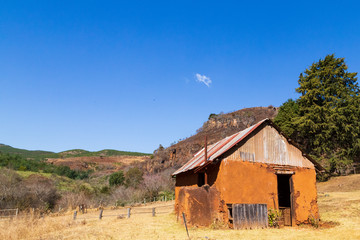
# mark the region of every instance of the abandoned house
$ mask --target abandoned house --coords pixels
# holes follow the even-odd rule
[[[317,202],[316,179],[316,172],[324,170],[317,162],[300,150],[296,144],[285,136],[277,126],[269,119],[264,119],[258,123],[219,141],[202,149],[190,160],[173,174],[176,179],[175,196],[176,194],[175,210],[179,218],[183,212],[190,225],[207,226],[216,221],[222,221],[236,228],[266,227],[268,223],[268,210],[276,210],[281,213],[280,224],[290,226],[307,222],[311,219],[319,219]]]

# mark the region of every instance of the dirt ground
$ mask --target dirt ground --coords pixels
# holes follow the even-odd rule
[[[86,215],[78,214],[77,220],[73,221],[73,212],[64,213],[58,216],[46,216],[40,219],[36,216],[18,217],[18,219],[0,221],[0,239],[188,239],[184,225],[176,221],[176,216],[172,213],[167,213],[173,210],[172,205],[163,207],[161,212],[159,207],[154,218],[151,213],[152,207],[171,204],[171,202],[145,206],[131,210],[134,214],[129,218],[118,218],[118,214],[126,214],[126,209],[111,210],[105,208],[103,220],[99,220],[99,210],[90,210]],[[360,185],[356,187],[352,185],[352,181],[360,181],[360,175],[354,175],[331,180],[326,183],[318,184],[319,193],[318,198],[321,220],[319,229],[309,226],[288,227],[277,229],[235,230],[223,228],[215,223],[209,228],[189,228],[190,239],[307,239],[360,239]],[[335,187],[341,183],[344,190]]]

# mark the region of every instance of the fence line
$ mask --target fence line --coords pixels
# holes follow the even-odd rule
[[[18,216],[19,210],[18,208],[14,209],[0,209],[0,218],[10,218],[16,216],[14,217]],[[13,214],[10,213],[13,212]]]
[[[173,201],[175,199],[174,196],[166,197],[168,196],[160,196],[162,197],[145,198],[141,201],[133,202],[130,203],[132,204],[136,204],[141,203],[139,204],[144,204],[146,205],[147,203],[160,202],[164,202]],[[116,206],[122,205],[120,204],[116,201],[115,203],[115,207]]]
[[[83,214],[82,217],[77,217],[77,211],[74,211],[73,219],[75,220],[77,219],[81,220],[94,219],[96,218],[101,220],[102,218],[107,217],[119,217],[126,218],[124,217],[130,218],[132,214],[133,215],[140,214],[150,214],[154,217],[158,214],[167,214],[172,213],[173,209],[166,211],[165,209],[161,211],[156,211],[157,208],[172,207],[174,206],[172,205],[165,205],[167,206],[162,206],[150,208],[140,208],[142,207],[135,208],[127,208],[127,213],[112,214],[108,214],[107,216],[106,212],[102,209],[100,211],[98,217],[93,216],[89,217],[85,217]],[[108,210],[111,211],[117,211],[115,210]]]

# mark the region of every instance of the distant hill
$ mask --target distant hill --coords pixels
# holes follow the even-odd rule
[[[11,146],[3,144],[0,144],[0,152],[8,154],[19,155],[25,158],[29,158],[38,160],[47,158],[51,157],[55,157],[58,156],[57,153],[52,152],[48,151],[34,150],[28,150],[11,147]]]
[[[224,138],[242,130],[266,118],[274,119],[278,112],[278,108],[271,106],[268,107],[259,107],[247,108],[224,114],[225,113],[215,114],[210,114],[208,120],[197,130],[195,135],[189,137],[167,148],[160,148],[155,150],[153,158],[148,161],[143,163],[143,167],[146,171],[155,172],[161,171],[168,168],[178,168],[188,161],[195,153],[204,147],[204,140],[206,135],[208,144],[214,143]]]
[[[152,154],[146,153],[137,152],[121,151],[109,149],[105,149],[100,151],[97,151],[93,152],[80,149],[74,149],[72,150],[68,150],[63,152],[57,153],[62,157],[89,157],[102,156],[100,157],[111,156],[149,156]]]
[[[136,152],[122,151],[107,149],[93,152],[80,149],[74,149],[56,153],[48,151],[35,150],[34,151],[16,148],[4,144],[0,144],[0,153],[7,154],[18,155],[30,161],[25,164],[31,164],[26,168],[30,169],[34,166],[29,166],[32,165],[38,165],[37,161],[44,162],[56,166],[68,166],[71,170],[82,171],[86,171],[90,170],[94,173],[91,175],[105,175],[128,167],[141,162],[148,160],[152,154]],[[31,160],[38,160],[32,163]]]
[[[107,149],[99,151],[94,151],[94,152],[78,149],[69,150],[57,153],[48,151],[36,150],[28,150],[16,148],[4,144],[0,144],[0,152],[10,154],[19,155],[25,158],[29,158],[39,160],[50,158],[57,158],[80,157],[93,157],[100,156],[98,157],[117,156],[149,156],[152,154],[136,152],[122,151]]]

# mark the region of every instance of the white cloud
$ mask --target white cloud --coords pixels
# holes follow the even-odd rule
[[[202,75],[198,73],[196,73],[195,76],[197,81],[200,82],[204,83],[207,87],[210,87],[210,85],[212,82],[210,78],[204,75]]]

